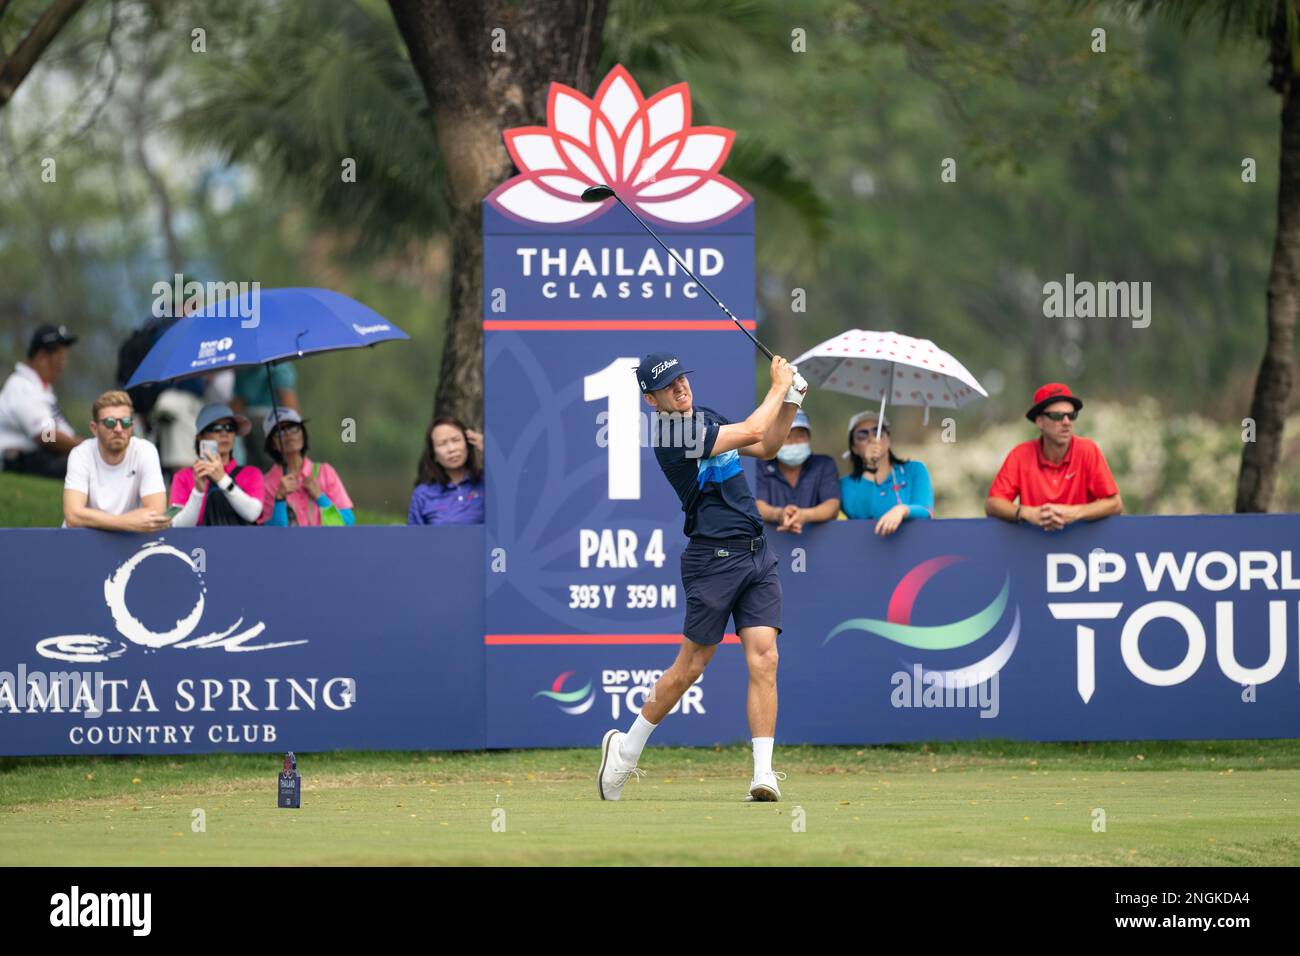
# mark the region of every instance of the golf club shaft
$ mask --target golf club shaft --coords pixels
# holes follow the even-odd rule
[[[689,268],[658,236],[640,216],[625,203],[617,193],[613,193],[614,197],[658,243],[696,284],[702,288],[706,293],[753,343],[758,349],[770,359],[774,357],[773,353],[755,338],[731,312]]]

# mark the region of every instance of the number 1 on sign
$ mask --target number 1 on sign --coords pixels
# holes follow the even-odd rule
[[[598,372],[584,377],[584,402],[607,399],[606,427],[608,471],[608,497],[612,500],[634,500],[640,498],[640,392],[636,380],[636,370],[640,360],[635,357],[620,357]]]

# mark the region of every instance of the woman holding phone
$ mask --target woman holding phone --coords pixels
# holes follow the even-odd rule
[[[227,404],[208,404],[198,414],[195,447],[198,458],[191,468],[178,471],[172,481],[170,499],[173,507],[179,507],[172,520],[173,527],[188,527],[208,525],[254,525],[262,512],[263,476],[257,468],[237,464],[232,456],[236,435],[246,436],[252,427],[247,417],[235,414]]]

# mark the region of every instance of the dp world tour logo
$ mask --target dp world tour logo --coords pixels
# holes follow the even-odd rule
[[[731,149],[735,132],[719,127],[691,127],[691,100],[687,83],[677,83],[646,99],[630,73],[620,64],[607,75],[591,99],[559,82],[550,85],[546,127],[520,127],[504,132],[505,144],[519,173],[494,190],[485,200],[514,219],[552,225],[576,223],[598,217],[618,202],[613,197],[595,205],[581,201],[582,192],[591,185],[606,184],[640,214],[671,226],[706,226],[731,217],[752,203],[749,193],[718,173]]]
[[[560,674],[554,681],[550,689],[539,691],[533,695],[534,699],[538,697],[545,697],[555,701],[562,711],[571,715],[585,714],[593,706],[596,694],[590,680],[580,689],[569,691],[563,691],[564,683],[576,672],[568,671]]]
[[[968,647],[990,634],[1002,619],[1009,603],[1010,575],[1006,576],[1000,590],[988,605],[970,617],[938,626],[918,626],[910,623],[914,605],[924,585],[942,569],[970,559],[955,555],[944,555],[922,562],[903,576],[890,598],[886,619],[854,618],[842,622],[830,631],[823,644],[845,631],[865,631],[910,648],[929,651],[941,651]],[[1020,609],[1016,605],[1013,620],[1006,636],[992,652],[971,664],[956,669],[928,671],[940,678],[945,688],[973,687],[997,674],[1010,658],[1018,642],[1020,629]]]

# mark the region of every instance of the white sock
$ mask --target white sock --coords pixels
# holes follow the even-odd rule
[[[760,774],[771,772],[772,768],[771,764],[774,744],[774,737],[752,737],[754,765],[754,775],[757,779]]]
[[[657,726],[639,714],[634,723],[620,744],[620,755],[625,762],[636,765],[650,735]]]

